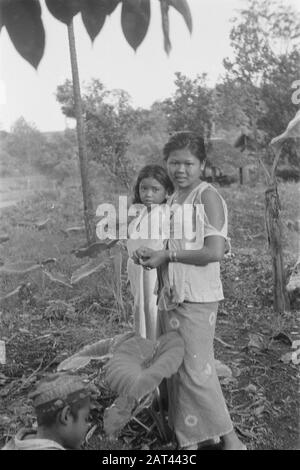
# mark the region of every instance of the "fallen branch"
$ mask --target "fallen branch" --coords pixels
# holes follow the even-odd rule
[[[228,348],[232,348],[230,349],[234,348],[234,346],[229,344],[225,342],[221,339],[219,337],[215,336],[215,340],[222,344],[223,345]]]

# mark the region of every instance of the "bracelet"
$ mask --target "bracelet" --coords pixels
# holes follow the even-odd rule
[[[176,251],[169,251],[169,261],[172,262],[178,262],[177,255]]]

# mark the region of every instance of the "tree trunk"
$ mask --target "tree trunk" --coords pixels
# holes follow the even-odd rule
[[[280,213],[280,204],[276,180],[273,180],[272,185],[269,186],[265,193],[265,203],[266,215],[265,215],[268,240],[272,259],[273,281],[274,310],[279,314],[290,309],[289,301],[286,289],[286,283],[282,252]]]
[[[75,113],[77,125],[77,130],[78,148],[80,168],[84,210],[84,219],[86,231],[87,242],[90,244],[94,242],[96,238],[95,233],[95,228],[93,220],[94,214],[90,188],[88,177],[88,164],[86,144],[82,108],[82,104],[80,90],[80,86],[76,51],[75,38],[73,24],[73,19],[68,26],[69,45],[71,62],[73,85],[74,100],[75,106]]]
[[[241,166],[239,169],[239,176],[240,184],[243,185],[243,169]]]

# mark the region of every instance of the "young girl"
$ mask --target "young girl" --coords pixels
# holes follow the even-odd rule
[[[224,450],[244,450],[245,448],[236,435],[225,402],[215,368],[214,361],[213,341],[218,307],[218,303],[223,297],[219,263],[224,255],[225,242],[227,235],[227,209],[224,200],[213,186],[200,180],[206,157],[203,139],[190,132],[179,132],[172,136],[163,149],[168,173],[175,187],[175,192],[168,202],[173,208],[173,233],[175,228],[176,213],[185,204],[192,208],[190,219],[183,218],[196,233],[194,239],[188,238],[184,229],[181,238],[171,236],[162,250],[154,251],[142,246],[133,256],[135,261],[142,263],[144,267],[158,268],[159,289],[158,294],[158,321],[162,334],[176,329],[185,341],[185,355],[183,363],[177,374],[172,377],[168,383],[169,403],[169,421],[175,431],[180,447],[192,450],[197,449],[198,444],[207,440],[222,438]]]
[[[164,210],[167,197],[173,192],[173,186],[164,168],[158,165],[147,165],[139,173],[134,189],[134,195],[133,204],[141,204],[144,206],[139,216],[129,225],[128,232],[129,238],[127,242],[127,248],[129,256],[127,267],[131,289],[134,299],[134,315],[135,331],[142,336],[151,339],[156,339],[157,304],[157,297],[154,293],[157,277],[156,270],[146,270],[140,265],[135,264],[131,257],[136,250],[143,245],[154,250],[161,250],[163,247],[163,237]]]

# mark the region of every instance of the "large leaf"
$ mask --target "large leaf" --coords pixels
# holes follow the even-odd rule
[[[37,68],[44,53],[45,39],[45,33],[41,17],[41,9],[39,0],[24,0],[4,1],[2,0],[0,14],[2,14],[2,21],[5,26],[10,38],[16,49],[22,57],[30,63],[33,67]]]
[[[215,360],[215,366],[218,377],[232,377],[232,372],[230,368],[219,360]]]
[[[47,219],[37,222],[34,224],[37,229],[38,227],[38,230],[41,230],[46,228],[48,224],[48,223],[51,219],[52,218],[47,218]]]
[[[10,298],[15,296],[15,295],[19,294],[20,291],[22,287],[22,285],[19,285],[17,288],[12,291],[1,297],[0,296],[0,301],[2,301]]]
[[[135,334],[131,332],[126,333],[118,335],[113,338],[107,338],[86,346],[77,353],[60,363],[57,369],[58,371],[65,370],[76,370],[86,366],[91,360],[103,360],[108,356],[114,354],[115,350],[125,341],[130,338]]]
[[[110,15],[115,9],[120,2],[122,0],[102,0],[102,2],[105,6],[106,11],[107,15]]]
[[[71,227],[70,227],[64,230],[64,232],[68,234],[70,233],[74,233],[83,232],[85,231],[85,227],[83,226],[73,226]]]
[[[149,26],[151,13],[150,6],[150,0],[123,0],[121,19],[122,29],[125,37],[127,41],[135,51],[139,46],[143,40],[147,32]]]
[[[156,343],[150,340],[136,336],[133,337],[124,342],[117,348],[116,352],[106,366],[106,379],[111,388],[119,394],[128,395],[137,400],[156,389],[163,379],[167,378],[176,373],[183,359],[184,353],[184,343],[182,338],[175,332],[170,332],[160,337]]]
[[[108,259],[103,257],[100,258],[92,259],[86,264],[82,266],[73,273],[71,279],[71,284],[76,284],[82,280],[86,278],[100,270],[102,267],[108,263]]]
[[[187,0],[167,0],[169,5],[175,8],[183,17],[190,32],[192,32],[192,18],[191,13]]]
[[[73,17],[80,11],[81,7],[81,0],[46,0],[46,4],[48,9],[53,16],[64,23],[69,25]]]
[[[105,409],[103,420],[104,430],[108,436],[112,436],[124,427],[130,420],[132,416],[132,411],[135,405],[135,400],[127,396],[119,396],[115,401],[110,407]]]
[[[38,264],[34,264],[31,262],[19,262],[15,263],[12,263],[1,266],[0,267],[0,275],[1,273],[8,274],[24,274],[35,270],[40,268],[42,267]]]
[[[164,38],[164,49],[168,55],[171,49],[171,44],[169,34],[169,7],[168,0],[161,0],[160,3],[161,8],[162,26]]]
[[[105,22],[106,17],[107,13],[106,2],[101,1],[97,0],[84,0],[81,10],[82,19],[86,29],[92,41],[94,40],[101,30]]]
[[[109,337],[108,339],[104,339],[93,344],[85,347],[77,353],[69,358],[61,362],[57,368],[58,371],[67,370],[77,370],[84,367],[89,364],[92,359],[98,360],[102,360],[109,352],[112,341]]]
[[[54,274],[47,271],[43,271],[46,276],[47,276],[49,280],[58,284],[62,285],[66,287],[73,288],[73,287],[70,283],[68,278],[64,275],[61,273],[56,273]]]
[[[82,247],[74,250],[71,252],[74,253],[76,257],[80,258],[87,257],[92,257],[101,252],[111,248],[119,241],[117,240],[111,240],[108,242],[97,242],[90,245],[86,247]]]
[[[57,263],[57,259],[55,258],[48,258],[46,259],[41,261],[40,264],[44,266],[51,264],[53,264]]]

